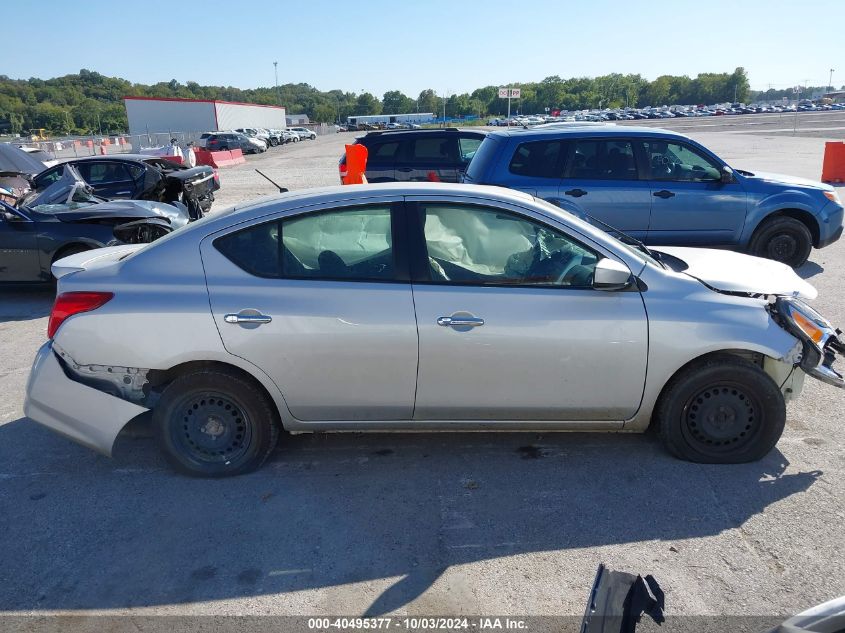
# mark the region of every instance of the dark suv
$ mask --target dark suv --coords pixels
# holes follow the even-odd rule
[[[366,176],[369,183],[404,181],[458,182],[487,133],[457,128],[445,129],[375,132],[356,138],[355,143],[366,145],[368,152]],[[344,153],[339,162],[340,172],[346,172],[346,157]]]
[[[576,215],[590,215],[653,245],[726,246],[798,267],[806,261],[813,247],[822,248],[839,239],[843,230],[843,206],[835,189],[829,185],[789,176],[735,169],[705,147],[682,134],[654,128],[605,125],[588,127],[575,125],[565,128],[544,128],[490,132],[479,148],[463,179],[467,183],[510,187],[547,200]]]

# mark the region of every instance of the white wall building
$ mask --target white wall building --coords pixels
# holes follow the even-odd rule
[[[352,124],[397,123],[428,123],[434,121],[435,117],[433,113],[407,113],[403,114],[355,115],[347,117],[347,122]]]
[[[127,96],[124,100],[131,135],[186,132],[198,133],[239,128],[267,128],[286,129],[285,107],[277,106],[208,100],[147,97],[135,97]]]

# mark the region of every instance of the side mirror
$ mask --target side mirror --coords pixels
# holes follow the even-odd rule
[[[723,184],[729,184],[734,182],[734,173],[731,168],[727,166],[723,166],[720,176],[720,182]]]
[[[631,285],[633,278],[631,271],[624,264],[612,259],[604,258],[597,263],[594,271],[593,282],[593,288],[608,291],[621,290],[625,289]]]

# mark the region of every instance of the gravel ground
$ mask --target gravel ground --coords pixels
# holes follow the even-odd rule
[[[665,589],[669,614],[788,614],[845,593],[845,435],[842,424],[843,392],[809,379],[802,397],[789,407],[786,431],[776,450],[759,463],[733,466],[694,465],[669,458],[652,436],[569,434],[397,434],[298,436],[286,438],[261,472],[226,481],[194,480],[173,475],[143,432],[121,436],[113,459],[101,457],[23,419],[21,408],[30,363],[45,334],[51,289],[0,289],[0,613],[249,614],[480,614],[549,615],[582,613],[597,563],[655,576]],[[249,159],[245,166],[223,170],[218,208],[274,192],[255,167],[289,188],[337,184],[337,157],[354,135],[345,134],[289,145]],[[676,123],[736,166],[819,178],[824,141],[811,136],[788,137],[739,125],[703,127],[709,120]],[[815,305],[836,323],[845,324],[845,240],[814,254],[801,271],[821,292]]]

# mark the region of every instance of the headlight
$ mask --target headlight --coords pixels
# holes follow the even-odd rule
[[[828,191],[826,190],[822,192],[826,198],[838,205],[842,206],[839,196],[837,191]]]
[[[808,305],[797,299],[791,298],[779,297],[776,304],[777,309],[784,322],[786,329],[801,339],[813,344],[821,352],[829,336],[835,336],[836,332],[832,325],[823,317]]]

